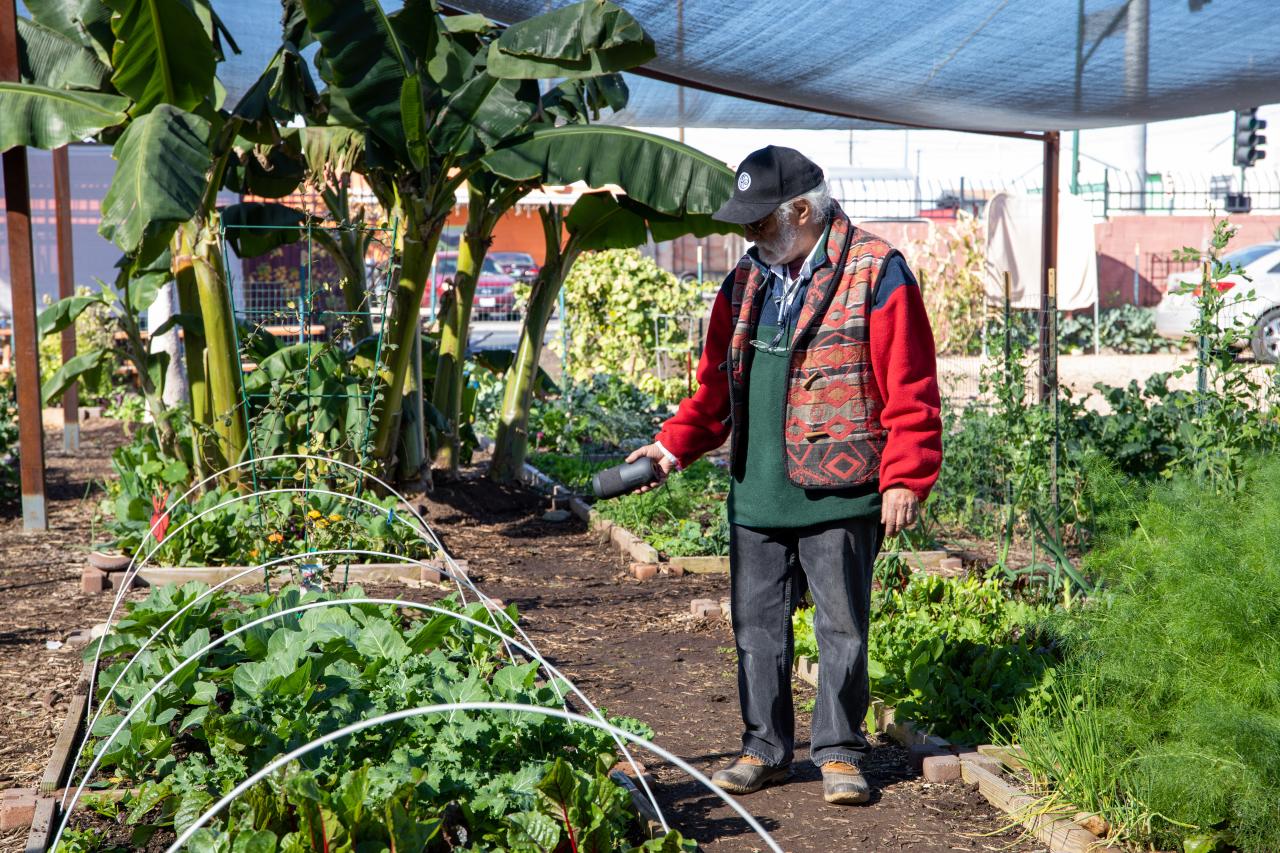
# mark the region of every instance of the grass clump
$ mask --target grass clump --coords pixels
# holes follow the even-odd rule
[[[1206,850],[1220,844],[1244,851],[1280,851],[1280,577],[1280,495],[1273,486],[1280,478],[1280,460],[1258,466],[1237,494],[1215,495],[1190,478],[1159,486],[1136,507],[1129,530],[1104,536],[1085,566],[1106,583],[1107,594],[1071,615],[1059,626],[1068,651],[1067,665],[1060,669],[1056,703],[1023,713],[1016,735],[1029,756],[1028,766],[1066,802],[1100,812],[1131,840],[1164,848],[1187,843]]]

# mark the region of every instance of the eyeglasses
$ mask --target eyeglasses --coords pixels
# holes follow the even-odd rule
[[[786,353],[790,350],[789,341],[784,342],[785,332],[780,329],[771,342],[767,343],[753,338],[750,342],[753,348],[760,352],[773,355]]]
[[[772,211],[760,219],[745,225],[743,230],[758,232],[763,230],[767,225],[769,221],[777,211]]]

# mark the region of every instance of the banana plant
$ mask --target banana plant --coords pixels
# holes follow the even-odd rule
[[[428,0],[411,0],[390,15],[374,0],[298,0],[310,33],[320,45],[317,61],[330,122],[356,128],[364,134],[366,177],[377,196],[389,200],[404,227],[399,281],[392,287],[393,305],[383,336],[390,355],[375,395],[373,454],[388,463],[393,450],[420,308],[437,242],[459,189],[484,181],[488,171],[510,184],[569,183],[582,179],[596,186],[621,183],[638,202],[672,213],[709,212],[729,193],[731,177],[723,165],[670,141],[613,128],[598,128],[598,136],[586,136],[577,125],[555,126],[545,116],[552,110],[575,110],[574,100],[598,100],[609,92],[590,92],[587,81],[640,65],[654,57],[654,44],[635,19],[608,0],[585,0],[498,31],[482,16],[442,17]],[[546,100],[535,81],[562,80],[560,93]],[[466,346],[458,323],[452,347]],[[458,296],[459,321],[470,301]]]
[[[111,146],[118,167],[102,206],[101,233],[125,252],[121,276],[141,279],[167,249],[183,318],[199,318],[199,328],[187,328],[186,350],[198,460],[205,470],[240,457],[248,434],[239,394],[239,361],[234,342],[234,319],[225,281],[216,198],[234,164],[252,144],[266,141],[276,130],[266,97],[251,98],[229,111],[222,108],[224,92],[216,77],[217,64],[224,59],[223,44],[238,49],[207,0],[157,3],[146,0],[32,0],[26,4],[32,18],[18,21],[20,52],[25,58],[19,83],[0,83],[0,149],[23,145],[48,149],[88,137]],[[275,62],[266,74],[276,83],[273,99],[295,98],[296,77],[287,79]],[[145,311],[145,300],[130,299],[128,310]],[[167,413],[155,407],[151,413],[162,422]],[[159,407],[158,397],[149,394],[148,404]]]
[[[561,207],[546,204],[539,211],[544,236],[545,260],[532,286],[529,303],[512,367],[507,371],[489,474],[496,481],[507,482],[516,478],[526,459],[529,417],[547,324],[564,282],[581,252],[637,247],[651,240],[661,242],[689,234],[700,237],[737,231],[737,227],[712,220],[708,212],[676,214],[662,213],[625,196],[616,197],[610,192],[585,193],[566,213]]]

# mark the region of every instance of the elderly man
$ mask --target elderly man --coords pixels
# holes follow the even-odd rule
[[[726,279],[714,304],[698,372],[699,388],[662,427],[655,441],[630,455],[654,459],[659,481],[732,438],[729,499],[732,616],[738,656],[738,687],[744,728],[741,756],[713,776],[716,785],[735,794],[747,794],[789,777],[794,741],[791,616],[806,581],[816,606],[815,631],[820,650],[820,681],[812,720],[811,759],[822,769],[824,798],[838,804],[867,803],[871,791],[858,766],[868,746],[862,727],[869,701],[867,653],[872,567],[884,537],[912,525],[937,476],[941,460],[940,406],[932,334],[918,286],[901,255],[885,241],[855,226],[830,196],[821,169],[795,150],[770,146],[748,155],[737,171],[736,191],[715,218],[743,225],[752,247]]]

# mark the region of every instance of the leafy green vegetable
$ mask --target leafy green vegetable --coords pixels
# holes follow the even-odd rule
[[[280,754],[354,721],[422,705],[469,701],[494,701],[555,708],[561,704],[554,686],[539,679],[536,663],[510,664],[495,636],[443,615],[407,620],[392,607],[361,604],[320,608],[237,635],[160,691],[115,744],[103,743],[122,715],[159,678],[214,637],[268,614],[332,596],[287,587],[277,594],[216,592],[182,616],[162,639],[142,653],[113,695],[106,691],[123,669],[122,655],[133,651],[161,624],[208,588],[194,583],[155,588],[145,600],[132,603],[105,642],[107,661],[97,695],[108,713],[91,734],[89,753],[103,752],[102,772],[138,792],[125,798],[126,821],[140,831],[185,830],[220,795]],[[253,853],[314,850],[481,850],[551,851],[572,834],[582,851],[692,850],[678,835],[634,849],[629,838],[638,831],[627,793],[607,777],[617,758],[612,738],[597,729],[530,713],[424,715],[366,730],[315,751],[278,776],[257,786],[192,839],[191,849]],[[493,626],[496,618],[480,603],[463,608],[449,598],[441,605]],[[84,837],[69,836],[60,851],[83,850]],[[199,712],[199,724],[187,727],[181,719]],[[644,728],[633,722],[616,721],[633,730]]]

